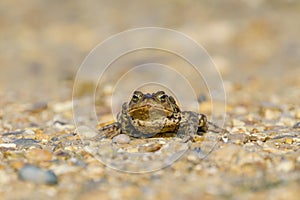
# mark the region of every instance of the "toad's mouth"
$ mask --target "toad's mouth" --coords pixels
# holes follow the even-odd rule
[[[166,113],[164,114],[169,114],[173,113],[173,109],[172,111],[171,108],[168,108],[160,106],[148,104],[146,104],[135,108],[131,108],[129,109],[129,113],[142,112],[140,111],[145,112],[160,111]]]

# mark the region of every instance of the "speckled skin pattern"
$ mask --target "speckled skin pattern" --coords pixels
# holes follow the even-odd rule
[[[178,137],[186,139],[192,138],[195,133],[202,133],[208,131],[208,126],[207,119],[205,115],[190,111],[181,111],[173,97],[167,95],[164,91],[160,91],[151,94],[147,93],[145,94],[139,91],[135,91],[129,103],[123,103],[121,112],[117,116],[117,122],[108,125],[101,128],[99,131],[103,132],[107,137],[111,138],[121,133],[137,138],[148,138],[157,134],[168,133],[175,133]]]

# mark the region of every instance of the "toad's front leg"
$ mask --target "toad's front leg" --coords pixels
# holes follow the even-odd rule
[[[177,137],[182,138],[183,142],[186,142],[192,139],[197,132],[199,123],[198,118],[198,114],[194,112],[184,111],[181,114],[181,118],[179,127],[177,133]]]
[[[110,139],[120,134],[121,134],[122,130],[121,128],[121,124],[119,122],[115,122],[111,124],[109,124],[107,125],[99,128],[98,130],[101,134],[107,138],[111,138]]]

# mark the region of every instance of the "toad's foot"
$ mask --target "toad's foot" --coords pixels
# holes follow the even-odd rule
[[[112,138],[120,134],[121,132],[121,124],[117,122],[114,122],[114,123],[104,126],[98,129],[98,131],[102,134],[103,134],[104,137],[112,139],[110,138]]]
[[[209,126],[208,131],[214,132],[217,133],[223,133],[221,134],[229,133],[229,131],[223,128],[222,128],[215,124],[209,121],[207,121],[207,123]]]

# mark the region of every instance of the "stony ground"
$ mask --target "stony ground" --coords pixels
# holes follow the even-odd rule
[[[142,3],[138,1],[131,4],[113,2],[71,1],[52,3],[32,0],[23,5],[19,2],[1,1],[0,36],[1,36],[0,53],[0,199],[157,199],[297,199],[300,195],[300,89],[299,69],[300,47],[299,39],[300,29],[298,25],[300,6],[298,1],[274,1],[270,3],[266,1],[230,1],[216,3],[188,1],[184,3],[179,1],[160,3],[156,1]],[[89,51],[99,42],[113,34],[126,29],[141,26],[161,26],[175,29],[186,33],[205,46],[217,65],[223,77],[227,98],[225,128],[229,131],[228,138],[218,139],[222,135],[210,132],[201,136],[197,136],[178,154],[170,155],[170,151],[180,150],[172,137],[148,139],[134,139],[118,138],[113,141],[103,138],[100,150],[86,148],[87,142],[76,130],[73,119],[72,104],[72,88],[76,70]],[[110,107],[101,100],[98,105],[100,120],[110,118]],[[134,162],[126,156],[111,155],[110,144],[119,152],[140,153]],[[203,98],[199,104],[202,111],[210,117],[210,99]],[[165,168],[145,173],[129,173],[124,171],[150,170],[159,168],[162,162]],[[91,92],[88,84],[82,87],[82,93]],[[174,163],[168,158],[174,159],[183,152],[182,156]],[[100,97],[104,99],[111,93],[103,92]],[[89,143],[95,147],[99,144]]]

